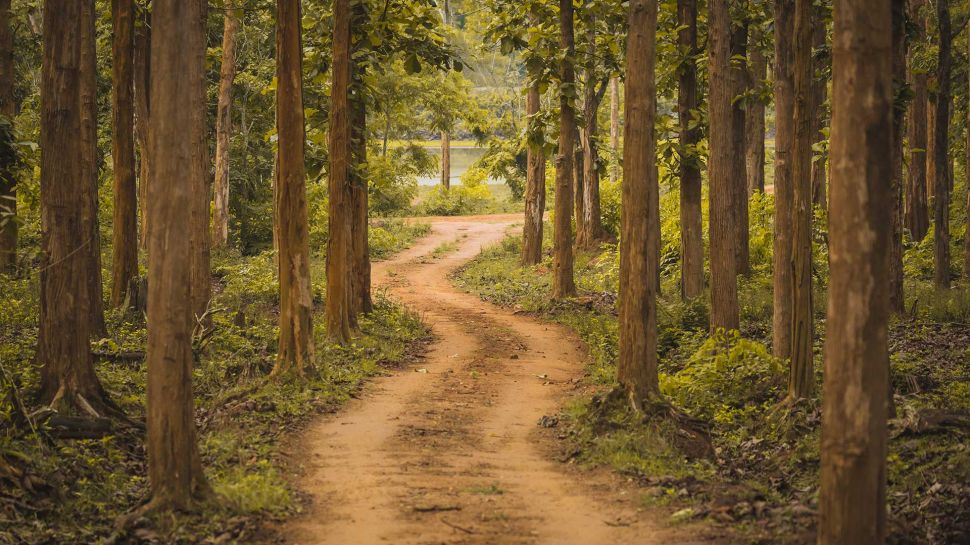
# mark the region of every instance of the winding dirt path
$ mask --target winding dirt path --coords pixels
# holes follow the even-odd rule
[[[608,472],[583,472],[552,460],[552,439],[536,425],[541,416],[556,414],[583,373],[583,354],[578,342],[563,329],[492,306],[451,286],[448,274],[505,235],[518,221],[517,215],[469,218],[432,219],[433,233],[390,261],[375,264],[375,285],[422,314],[436,338],[424,360],[411,368],[373,381],[359,397],[337,414],[323,418],[308,430],[297,455],[303,470],[301,488],[313,498],[308,512],[283,528],[284,542],[303,545],[436,544],[516,545],[521,544],[687,544],[711,542],[694,529],[666,527],[657,514],[640,509],[638,492]],[[452,251],[432,255],[446,243]]]

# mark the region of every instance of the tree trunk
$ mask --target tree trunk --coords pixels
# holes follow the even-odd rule
[[[586,118],[586,126],[580,133],[583,159],[582,191],[584,204],[582,222],[577,224],[577,247],[591,249],[604,239],[605,235],[601,220],[600,185],[598,165],[598,146],[595,139],[598,131],[598,111],[605,89],[606,81],[599,90],[592,80],[596,62],[591,61],[587,67],[588,76],[584,99],[584,110]]]
[[[369,258],[368,225],[368,181],[365,175],[367,164],[367,132],[366,127],[367,115],[365,95],[366,89],[364,82],[364,64],[354,62],[352,66],[351,83],[355,91],[351,100],[352,116],[351,171],[350,175],[352,207],[352,261],[354,272],[353,292],[352,296],[353,308],[352,318],[361,313],[370,313],[373,309],[371,293],[371,266]],[[364,3],[356,3],[353,8],[353,13],[355,28],[360,28],[367,20],[367,11]],[[355,49],[362,49],[366,40],[361,39],[355,42]]]
[[[575,146],[574,148],[573,173],[573,190],[574,218],[577,246],[579,247],[578,240],[584,224],[585,216],[585,192],[584,188],[585,184],[584,175],[585,169],[584,165],[585,161],[581,140],[581,133],[578,123],[574,127],[573,141]]]
[[[812,18],[813,8],[811,0],[796,0],[795,8],[794,55],[794,140],[792,158],[793,204],[792,255],[792,320],[789,326],[792,332],[791,363],[788,388],[788,398],[794,400],[810,397],[814,390],[813,340],[812,253],[812,185],[811,166],[813,154],[812,147],[814,129],[812,43]]]
[[[903,201],[904,141],[905,101],[893,99],[891,149],[890,162],[891,166],[890,235],[889,251],[887,252],[888,266],[888,275],[889,311],[901,316],[905,310],[903,278]],[[906,89],[906,25],[905,0],[892,0],[891,13],[892,25],[891,64],[893,84],[893,89]]]
[[[935,92],[928,92],[927,109],[927,132],[926,155],[927,185],[927,194],[928,200],[934,199],[936,187],[936,142],[937,96]]]
[[[302,75],[302,16],[300,0],[277,0],[276,53],[277,94],[276,111],[278,142],[278,162],[276,174],[275,213],[278,237],[278,260],[280,291],[280,339],[274,375],[292,371],[301,376],[313,367],[312,312],[312,292],[310,283],[308,218],[305,181],[305,128]],[[341,257],[342,275],[338,283],[343,290],[342,301],[346,306],[348,292],[346,287],[348,246],[344,245]],[[334,200],[338,200],[340,220],[349,220],[345,196],[331,194],[331,226],[334,220]],[[345,229],[340,232],[346,245],[349,241],[349,223],[345,223]],[[331,228],[331,244],[338,233]],[[344,180],[346,184],[346,155],[344,155]],[[331,158],[335,169],[338,160],[332,153]],[[328,309],[330,304],[329,290],[335,286],[328,284]],[[346,99],[346,80],[343,94]]]
[[[615,162],[610,171],[610,176],[612,183],[619,180],[621,170],[620,159],[620,85],[619,78],[615,76],[610,79],[610,144]]]
[[[733,330],[739,328],[739,311],[737,289],[737,215],[735,207],[735,155],[739,153],[733,127],[733,101],[737,87],[735,82],[736,72],[731,66],[731,20],[729,10],[729,0],[712,0],[709,9],[709,58],[710,90],[709,105],[710,133],[709,182],[711,286],[711,328]]]
[[[82,149],[79,167],[82,171],[82,196],[80,201],[82,225],[85,241],[82,252],[86,262],[85,277],[87,281],[86,302],[92,335],[99,338],[108,335],[104,319],[100,231],[98,217],[98,200],[99,176],[97,130],[97,62],[95,21],[96,17],[94,0],[81,0],[81,40],[79,84],[81,107],[81,129],[79,135]]]
[[[141,220],[141,227],[139,240],[141,248],[147,251],[150,226],[147,201],[149,182],[153,173],[151,151],[153,147],[151,136],[150,110],[151,44],[151,14],[146,7],[137,7],[138,19],[135,26],[133,71],[134,75],[135,127],[140,160],[138,182],[138,201],[142,203],[140,208]]]
[[[746,149],[747,191],[749,197],[757,192],[764,193],[765,187],[765,141],[766,137],[765,102],[759,95],[748,101],[746,107]],[[760,25],[754,25],[751,30],[751,39],[749,44],[748,65],[748,87],[759,92],[767,77],[767,61],[762,47],[763,35]]]
[[[735,245],[737,273],[746,276],[750,274],[749,224],[746,157],[744,152],[746,147],[746,101],[741,98],[747,89],[747,71],[746,62],[732,63],[732,79],[734,87],[733,95],[731,132],[733,140],[732,147],[734,154],[732,158],[732,168],[733,208],[736,215],[735,224]],[[731,58],[747,58],[748,22],[747,21],[732,27],[731,36]]]
[[[794,139],[794,78],[793,74],[794,56],[793,44],[795,0],[775,0],[774,6],[775,24],[775,57],[774,66],[775,132],[774,189],[775,204],[773,254],[773,301],[772,342],[773,356],[787,360],[791,355],[792,283],[792,196],[793,192],[792,169],[792,151]]]
[[[952,39],[948,0],[936,1],[940,38],[937,67],[937,77],[938,89],[936,105],[934,150],[935,186],[934,261],[934,285],[941,289],[950,287],[950,247],[949,210],[951,186],[950,181],[950,167],[948,155],[949,142],[948,135],[951,100],[950,88]]]
[[[816,58],[813,51],[814,78],[813,85],[814,132],[812,136],[812,142],[813,146],[822,142],[825,138],[823,133],[826,123],[824,106],[826,98],[828,81],[823,76],[826,62],[824,58]],[[813,197],[813,204],[823,209],[827,208],[826,184],[826,161],[824,157],[816,159],[813,158],[811,169]],[[817,8],[814,10],[816,18],[813,24],[813,45],[816,50],[825,47],[827,39],[823,8]]]
[[[225,13],[221,64],[216,127],[216,137],[213,222],[212,229],[212,242],[215,247],[225,247],[228,242],[229,218],[230,169],[230,140],[232,125],[231,109],[232,105],[232,90],[236,69],[236,36],[239,30],[241,13],[234,9],[227,9]]]
[[[704,254],[702,224],[702,176],[696,146],[702,137],[701,130],[697,127],[691,128],[691,123],[696,121],[691,113],[699,107],[700,101],[697,79],[697,68],[693,58],[697,53],[697,0],[679,0],[677,5],[678,13],[678,46],[690,54],[679,68],[678,110],[680,155],[681,159],[679,167],[680,186],[681,258],[681,296],[686,300],[702,296],[704,288]]]
[[[197,444],[192,386],[193,288],[191,282],[194,249],[192,243],[193,216],[201,203],[196,193],[206,178],[201,136],[206,128],[195,107],[200,99],[196,82],[202,79],[204,72],[205,35],[203,31],[204,5],[201,0],[153,0],[154,42],[151,49],[152,69],[151,81],[153,150],[150,155],[167,159],[157,163],[153,174],[160,183],[150,185],[148,203],[151,230],[150,241],[147,364],[148,368],[147,409],[149,479],[152,492],[151,506],[158,509],[190,510],[210,493],[202,469]]]
[[[521,258],[523,265],[535,265],[541,262],[542,256],[543,228],[543,216],[545,205],[545,156],[543,150],[543,136],[541,132],[536,134],[535,130],[541,131],[541,124],[533,121],[540,108],[540,95],[538,83],[533,83],[529,88],[527,98],[527,111],[530,121],[529,139],[527,153],[527,178],[525,198],[525,212],[523,234],[523,244]]]
[[[659,399],[657,339],[657,283],[659,223],[654,202],[659,201],[659,188],[656,169],[654,123],[656,108],[655,59],[657,16],[657,0],[630,0],[629,31],[627,39],[626,111],[620,247],[620,301],[619,308],[620,340],[618,370],[618,381],[636,408],[642,408],[644,400]]]
[[[70,0],[47,0],[44,11],[43,30],[44,45],[41,84],[41,162],[40,166],[41,232],[40,300],[38,341],[36,361],[40,368],[39,401],[64,411],[73,408],[98,412],[106,407],[107,397],[95,373],[90,349],[91,319],[88,300],[90,263],[87,252],[77,250],[90,241],[84,228],[83,209],[78,204],[84,198],[87,173],[80,167],[84,153],[80,137],[82,116],[80,75],[81,71],[82,26],[88,24],[81,3]]]
[[[913,241],[922,241],[928,232],[929,224],[927,198],[927,103],[928,99],[927,82],[927,75],[915,66],[915,61],[910,54],[909,61],[909,77],[912,86],[913,94],[908,125],[908,135],[910,154],[908,169],[909,176],[905,188],[905,224]],[[911,7],[911,20],[915,22],[917,40],[925,40],[925,21],[920,12],[921,0],[913,0]]]
[[[451,170],[450,161],[450,132],[446,131],[441,131],[441,184],[446,190],[450,189]]]
[[[114,198],[112,256],[112,280],[111,307],[117,308],[123,305],[127,297],[127,288],[138,275],[137,189],[135,167],[133,78],[134,28],[134,0],[112,0],[112,13],[113,103],[112,112],[113,116],[112,153],[114,177],[113,194]]]
[[[205,0],[191,0],[202,3],[202,10],[198,24],[203,26],[201,46],[193,51],[202,58],[196,62],[204,68],[190,73],[194,76],[188,80],[192,90],[191,94],[192,100],[186,105],[198,119],[193,124],[193,128],[198,127],[190,136],[198,140],[196,144],[199,153],[195,159],[200,162],[198,169],[204,174],[199,178],[191,178],[195,186],[194,194],[196,201],[193,206],[191,238],[192,246],[192,298],[194,313],[197,321],[204,318],[206,323],[212,318],[207,315],[211,293],[211,277],[210,254],[211,243],[210,232],[211,225],[210,214],[211,191],[209,173],[210,166],[207,139],[207,99],[206,70],[207,34],[205,30],[208,6]]]
[[[17,210],[16,191],[16,172],[18,157],[14,142],[13,124],[16,113],[14,89],[16,78],[14,56],[14,32],[11,26],[11,17],[10,0],[0,0],[0,117],[0,193],[0,273],[13,273],[17,263],[18,228],[15,219]]]
[[[892,93],[890,39],[891,27],[889,2],[836,0],[834,9],[832,138],[831,143],[830,259],[831,263],[826,333],[818,536],[818,545],[883,545],[886,531],[886,428],[888,376],[886,265],[891,213],[890,164],[885,158],[890,155]]]
[[[326,312],[327,332],[332,340],[343,343],[351,339],[352,307],[350,298],[352,265],[350,261],[352,247],[350,203],[351,115],[349,102],[351,28],[349,0],[335,0],[334,11],[333,66],[330,120],[330,126],[329,237],[327,253],[327,285]],[[447,133],[443,133],[442,151],[445,152],[444,138]],[[443,173],[442,183],[447,179]]]
[[[576,125],[574,109],[567,90],[571,92],[575,84],[575,73],[574,69],[575,47],[573,29],[573,5],[571,0],[559,0],[560,18],[561,45],[566,54],[561,62],[560,107],[560,129],[558,154],[556,162],[555,223],[554,227],[553,274],[552,298],[558,299],[576,295],[576,289],[573,271],[573,236],[571,228],[573,171]]]

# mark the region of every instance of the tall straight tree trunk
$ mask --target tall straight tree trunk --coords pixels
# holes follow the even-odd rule
[[[695,120],[692,113],[699,107],[700,101],[697,79],[697,68],[693,58],[697,51],[697,0],[678,0],[678,46],[691,54],[679,67],[678,109],[680,154],[681,158],[679,169],[680,186],[681,258],[681,296],[686,300],[702,296],[704,288],[704,256],[702,224],[702,177],[696,146],[702,136],[700,128],[690,126]]]
[[[85,277],[87,281],[86,293],[88,314],[92,335],[99,338],[107,335],[103,307],[103,291],[101,271],[101,246],[98,213],[99,201],[98,197],[99,177],[97,130],[97,66],[95,16],[95,0],[81,0],[81,32],[80,73],[81,129],[79,135],[82,148],[80,167],[83,173],[82,194],[80,202],[82,213],[82,229],[86,240],[82,250],[87,266]]]
[[[18,230],[17,224],[13,219],[16,215],[17,208],[16,193],[16,164],[18,159],[14,143],[13,127],[16,110],[14,87],[16,79],[14,57],[14,34],[11,25],[10,0],[0,0],[0,118],[0,184],[0,273],[12,272],[16,269]]]
[[[371,266],[369,255],[368,230],[368,181],[365,175],[367,162],[367,116],[364,77],[364,64],[353,61],[351,68],[351,84],[354,90],[350,105],[352,112],[351,149],[350,192],[352,203],[352,261],[354,276],[352,299],[353,307],[353,317],[360,313],[369,313],[374,309],[371,294]],[[354,28],[362,28],[366,23],[368,15],[366,6],[362,3],[356,3],[353,8]],[[361,39],[355,42],[355,54],[364,47],[366,40]]]
[[[927,193],[927,161],[926,157],[927,141],[927,105],[928,97],[926,73],[916,66],[912,53],[909,57],[909,78],[913,92],[911,111],[908,122],[908,137],[910,152],[908,167],[908,177],[905,187],[904,211],[905,225],[914,241],[924,240],[929,228]],[[913,0],[911,4],[910,19],[915,22],[916,32],[915,40],[925,40],[925,20],[920,12],[922,0]]]
[[[278,142],[275,200],[275,222],[277,234],[280,293],[280,340],[276,364],[273,371],[276,375],[292,371],[301,376],[313,368],[312,313],[312,295],[309,266],[309,234],[305,179],[305,128],[302,73],[302,17],[300,0],[277,0],[276,59],[277,88],[276,111]],[[342,218],[350,218],[343,199],[340,203]],[[331,222],[333,222],[333,201],[344,196],[331,194]],[[349,254],[345,245],[341,261],[344,267]],[[345,305],[347,296],[346,284],[341,284],[344,291],[341,296]],[[340,282],[346,282],[348,269],[344,268]],[[340,235],[349,235],[349,223],[344,230]],[[332,228],[331,237],[337,236]]]
[[[327,253],[327,283],[326,314],[327,332],[332,340],[343,343],[350,340],[352,323],[352,307],[350,298],[352,265],[350,261],[352,247],[349,180],[351,172],[351,115],[349,99],[351,68],[351,17],[349,0],[335,0],[334,9],[333,68],[331,98],[330,125],[329,237]]]
[[[735,248],[737,273],[747,276],[751,273],[749,239],[749,223],[746,157],[744,152],[746,148],[746,101],[739,98],[745,93],[747,86],[747,69],[746,62],[732,63],[732,79],[734,86],[734,95],[732,107],[732,123],[731,128],[733,141],[732,146],[734,153],[732,160],[732,181],[736,236]],[[748,22],[745,21],[739,25],[732,25],[731,40],[731,58],[747,58]]]
[[[891,221],[889,251],[887,252],[888,264],[888,273],[889,311],[898,315],[904,314],[905,308],[903,279],[903,193],[904,147],[905,101],[893,99],[891,151],[890,159],[891,167],[891,198],[890,203]],[[906,0],[891,0],[892,33],[891,48],[891,64],[893,84],[893,89],[906,89]]]
[[[451,169],[450,162],[450,132],[446,131],[441,131],[441,184],[446,190],[450,189]]]
[[[824,104],[826,100],[828,80],[823,77],[826,60],[813,54],[814,77],[813,85],[814,132],[812,136],[813,146],[822,142],[825,137],[823,133],[826,124]],[[812,160],[812,175],[813,204],[823,208],[827,208],[826,184],[827,186],[825,157]],[[826,27],[823,8],[814,9],[816,19],[813,23],[813,45],[816,50],[826,47],[827,36]]]
[[[230,165],[230,140],[232,125],[231,109],[232,105],[232,90],[236,69],[236,37],[240,24],[241,13],[234,9],[226,9],[224,19],[223,39],[216,126],[216,137],[213,222],[212,229],[212,241],[214,247],[225,247],[228,242],[229,220]]]
[[[814,124],[812,42],[812,18],[813,8],[811,0],[796,0],[795,7],[794,58],[794,139],[792,158],[793,201],[792,258],[792,280],[791,363],[788,388],[789,400],[795,400],[810,397],[814,390],[813,338],[812,255],[812,180],[811,171]]]
[[[204,74],[205,37],[202,24],[205,6],[201,0],[153,0],[154,40],[151,51],[151,78],[153,155],[167,160],[157,162],[147,201],[151,226],[150,240],[147,363],[148,369],[147,399],[148,471],[152,494],[151,507],[158,509],[190,510],[210,493],[202,468],[197,443],[192,384],[194,311],[191,279],[193,216],[201,203],[196,193],[205,180],[203,140],[199,137],[205,130],[203,119],[193,107],[199,102],[197,82]]]
[[[927,111],[927,132],[926,155],[927,187],[927,193],[928,199],[933,199],[935,195],[936,185],[936,142],[937,96],[936,92],[928,92]]]
[[[583,223],[585,219],[585,192],[584,188],[585,184],[584,176],[585,168],[585,157],[583,153],[581,131],[577,123],[574,127],[574,133],[573,140],[574,144],[573,177],[573,191],[574,217],[577,242],[583,227]]]
[[[113,218],[111,307],[117,308],[125,303],[128,288],[138,276],[137,188],[135,167],[133,65],[134,43],[134,0],[112,0],[113,107],[112,142],[114,211]]]
[[[793,45],[795,0],[775,0],[774,6],[775,26],[774,96],[775,104],[775,133],[774,187],[775,205],[773,253],[773,295],[772,348],[774,357],[787,360],[791,355],[792,279],[791,257],[792,253],[792,207],[793,203],[792,154],[794,139],[794,52]]]
[[[948,134],[950,115],[951,98],[950,89],[952,36],[948,0],[936,1],[940,39],[937,66],[937,77],[938,89],[935,113],[934,163],[935,173],[934,272],[934,283],[937,288],[950,288],[950,247],[949,210],[951,186],[949,178],[950,168],[948,153],[949,143]]]
[[[41,82],[41,158],[40,169],[41,229],[40,304],[36,361],[40,368],[39,401],[63,411],[74,407],[87,412],[104,410],[107,404],[107,397],[96,375],[90,350],[91,320],[87,298],[90,268],[87,253],[77,250],[86,246],[88,233],[84,229],[83,210],[78,204],[84,196],[87,173],[80,167],[84,152],[78,135],[81,131],[82,111],[80,76],[82,56],[82,25],[87,25],[81,3],[71,0],[47,0],[43,12],[43,56]]]
[[[574,68],[575,48],[573,29],[573,5],[571,0],[559,0],[560,18],[561,45],[566,54],[561,62],[560,109],[560,130],[558,154],[556,163],[555,220],[554,228],[553,273],[552,297],[557,299],[573,296],[576,292],[573,257],[573,235],[571,229],[573,170],[576,125],[575,112],[567,90],[575,86],[575,72]]]
[[[151,47],[151,14],[147,8],[139,5],[136,9],[137,18],[135,27],[133,73],[134,71],[135,128],[139,154],[138,201],[142,203],[140,210],[141,227],[139,237],[140,247],[147,251],[150,226],[147,201],[149,182],[153,173],[151,151],[153,147],[151,140],[150,107]]]
[[[831,151],[830,251],[831,273],[828,293],[822,426],[818,545],[883,545],[886,533],[886,471],[888,363],[886,269],[891,208],[889,155],[892,129],[891,30],[890,3],[871,0],[835,0],[833,52],[833,109]]]
[[[540,108],[541,100],[538,83],[533,82],[529,88],[527,96],[527,114],[530,120],[530,126],[527,154],[527,175],[525,199],[525,212],[523,234],[523,244],[521,258],[523,265],[535,265],[541,262],[542,256],[543,226],[543,216],[545,205],[545,156],[543,150],[543,141],[544,137],[541,132],[541,124],[533,121]]]
[[[711,328],[733,330],[739,328],[739,312],[737,288],[737,224],[738,218],[735,207],[735,155],[742,151],[738,149],[733,127],[733,102],[737,87],[735,82],[736,72],[731,66],[731,20],[728,0],[712,0],[709,9],[709,57],[710,91],[709,104],[710,134],[709,181],[711,288]]]
[[[193,309],[197,321],[205,319],[202,323],[207,326],[210,318],[207,314],[211,293],[211,274],[210,255],[211,243],[210,230],[211,224],[210,215],[211,189],[208,175],[210,166],[207,139],[207,90],[205,66],[206,62],[207,42],[206,24],[208,5],[206,0],[183,0],[202,3],[201,13],[197,24],[202,26],[202,43],[195,51],[201,58],[195,62],[203,66],[202,70],[191,72],[192,78],[186,78],[192,89],[192,101],[185,105],[198,118],[192,125],[203,128],[190,134],[199,141],[195,144],[200,152],[195,158],[200,163],[198,167],[203,174],[202,178],[191,178],[195,186],[191,237],[192,247],[191,275]]]
[[[581,144],[583,155],[583,198],[584,202],[582,223],[578,223],[577,246],[581,248],[594,248],[605,236],[601,220],[600,185],[598,165],[599,153],[596,138],[599,129],[597,120],[599,107],[605,93],[606,81],[598,88],[592,81],[596,62],[591,60],[587,68],[587,88],[584,94],[584,110],[586,117],[586,126],[581,131]]]
[[[746,106],[745,136],[746,142],[747,193],[749,197],[757,192],[764,193],[765,189],[765,142],[766,136],[765,101],[759,96],[749,100]],[[767,61],[762,47],[763,33],[760,25],[754,25],[751,30],[751,39],[749,44],[748,65],[748,87],[759,91],[767,77]]]
[[[619,307],[620,341],[618,369],[618,381],[635,407],[642,409],[645,400],[655,400],[660,397],[657,364],[657,271],[659,264],[656,239],[660,237],[656,201],[660,200],[655,155],[654,123],[656,108],[655,61],[657,13],[657,0],[630,0],[629,31],[627,38],[626,112],[620,246],[620,302]]]
[[[615,76],[610,79],[610,144],[613,156],[616,160],[610,171],[610,178],[613,183],[619,180],[621,168],[619,159],[621,151],[620,146],[620,85],[619,78]]]

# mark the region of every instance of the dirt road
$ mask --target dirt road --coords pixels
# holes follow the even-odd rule
[[[359,397],[337,414],[326,417],[310,428],[297,454],[304,471],[300,487],[313,498],[309,511],[282,529],[286,542],[303,545],[438,544],[561,544],[592,545],[710,543],[692,530],[667,528],[660,514],[641,510],[636,490],[608,472],[584,472],[564,466],[551,457],[550,439],[536,424],[542,416],[556,414],[574,388],[572,381],[582,376],[583,354],[577,341],[564,330],[490,305],[453,287],[447,276],[486,246],[496,242],[518,221],[514,216],[434,220],[432,234],[392,260],[375,265],[375,285],[422,314],[436,338],[424,360],[410,368],[372,382]]]

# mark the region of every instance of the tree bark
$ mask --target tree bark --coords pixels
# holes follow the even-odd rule
[[[749,197],[757,192],[764,193],[765,189],[765,142],[766,136],[765,103],[762,97],[758,96],[749,100],[746,106],[746,149],[747,191]],[[749,44],[748,65],[748,88],[760,91],[767,77],[767,62],[762,45],[763,34],[760,26],[756,25],[751,28],[751,39]]]
[[[903,193],[905,101],[903,97],[894,97],[892,115],[891,162],[890,239],[888,255],[888,273],[889,311],[901,316],[905,311],[903,276]],[[894,89],[905,89],[906,81],[906,0],[891,0],[891,17],[892,21],[891,66]]]
[[[542,256],[543,228],[543,217],[545,206],[545,156],[543,150],[543,142],[544,138],[541,132],[541,124],[535,118],[540,108],[540,95],[538,83],[534,82],[529,87],[527,98],[527,112],[530,122],[529,139],[527,153],[527,178],[525,198],[525,212],[523,234],[523,244],[521,258],[523,265],[535,265],[541,262]]]
[[[735,330],[739,328],[739,311],[737,289],[737,216],[735,206],[735,155],[740,152],[735,138],[732,102],[736,93],[736,71],[731,68],[731,19],[729,9],[729,0],[712,0],[709,6],[709,60],[710,90],[709,105],[710,133],[709,182],[711,286],[711,329]]]
[[[17,260],[18,227],[14,219],[17,213],[16,170],[18,160],[13,129],[16,112],[14,89],[16,78],[14,56],[14,32],[11,26],[11,17],[10,0],[0,0],[0,273],[11,273],[15,271]]]
[[[210,493],[202,468],[197,444],[192,386],[194,312],[191,279],[194,247],[192,242],[193,216],[201,203],[196,193],[205,180],[203,140],[198,136],[205,131],[203,120],[194,108],[200,99],[196,82],[202,79],[204,72],[205,35],[203,31],[204,5],[201,0],[154,0],[152,21],[156,32],[151,51],[151,96],[155,98],[152,105],[152,156],[167,158],[158,162],[153,174],[158,183],[149,185],[150,241],[147,364],[148,368],[147,409],[149,479],[152,493],[151,507],[158,509],[191,510]]]
[[[591,60],[587,66],[587,81],[584,96],[584,108],[586,123],[580,134],[583,159],[582,189],[584,205],[582,222],[577,224],[577,247],[592,249],[606,237],[601,220],[600,185],[598,165],[599,161],[599,153],[596,138],[599,129],[597,120],[599,107],[605,92],[605,80],[598,90],[594,82],[595,61]]]
[[[335,0],[334,9],[333,68],[331,98],[330,131],[329,236],[327,255],[327,285],[326,312],[327,332],[332,340],[343,343],[351,339],[352,307],[350,297],[352,265],[350,259],[352,247],[351,224],[352,219],[348,209],[350,198],[351,111],[349,106],[351,26],[349,0]]]
[[[371,293],[371,266],[369,258],[368,225],[368,181],[365,175],[367,163],[367,115],[365,95],[366,89],[364,82],[364,65],[353,61],[352,66],[351,82],[354,92],[351,100],[352,116],[351,170],[352,228],[352,261],[354,272],[354,278],[352,300],[354,306],[352,316],[362,313],[370,313],[373,309]],[[367,21],[367,12],[364,3],[356,3],[353,8],[355,29]],[[366,40],[360,39],[355,42],[355,50],[363,48]]]
[[[691,127],[692,122],[696,123],[692,112],[698,109],[700,101],[697,79],[697,68],[693,58],[698,53],[697,40],[697,0],[679,0],[677,5],[678,13],[678,44],[680,48],[691,53],[679,68],[678,108],[680,156],[679,172],[680,186],[681,259],[681,294],[684,301],[702,296],[704,289],[704,257],[702,215],[702,176],[696,147],[702,136],[700,127]]]
[[[574,69],[575,47],[573,29],[573,5],[571,0],[559,0],[561,44],[566,53],[560,65],[560,130],[558,156],[556,162],[555,223],[554,227],[553,274],[552,298],[558,299],[576,295],[576,289],[573,271],[573,235],[571,226],[574,156],[576,125],[573,102],[569,95],[575,86],[575,73]]]
[[[151,139],[150,107],[151,47],[151,13],[147,7],[137,6],[138,19],[135,26],[133,70],[134,74],[135,128],[139,153],[138,199],[142,204],[140,211],[141,226],[139,240],[141,248],[147,251],[150,226],[147,201],[149,182],[153,172],[151,152],[153,145]]]
[[[206,23],[208,6],[205,0],[190,0],[202,3],[201,13],[197,24],[202,25],[201,44],[193,51],[201,58],[195,62],[202,66],[201,70],[190,72],[192,77],[186,79],[191,86],[192,101],[185,105],[198,119],[192,124],[194,131],[189,136],[198,140],[196,144],[199,153],[196,157],[202,177],[191,179],[195,185],[191,238],[192,246],[191,276],[193,309],[197,321],[204,320],[203,326],[212,318],[207,315],[211,293],[211,277],[210,254],[211,247],[210,228],[211,224],[210,213],[211,191],[209,174],[210,164],[207,139],[207,90],[205,65],[206,63],[207,41]]]
[[[795,0],[775,0],[774,6],[775,24],[774,98],[775,102],[775,130],[774,190],[775,204],[773,254],[773,299],[772,344],[773,356],[787,360],[791,355],[792,283],[791,257],[792,253],[792,195],[793,191],[792,172],[792,151],[794,140],[794,54],[793,45]]]
[[[624,165],[620,246],[620,299],[619,308],[620,340],[618,370],[618,381],[636,408],[642,408],[644,400],[659,399],[657,339],[657,284],[659,223],[656,203],[659,199],[659,188],[656,169],[654,123],[656,108],[655,62],[657,15],[657,0],[631,0],[629,10],[629,30],[627,38],[627,57]]]
[[[928,92],[927,109],[927,143],[926,147],[927,191],[928,200],[932,200],[935,196],[936,184],[936,142],[937,96],[935,92]],[[936,76],[934,73],[934,80]]]
[[[79,167],[84,153],[80,137],[83,105],[81,99],[82,26],[87,24],[81,2],[69,0],[47,0],[43,14],[43,56],[41,82],[41,160],[40,169],[41,233],[40,302],[38,341],[36,361],[40,368],[39,401],[64,411],[71,408],[104,410],[108,398],[95,373],[90,348],[92,326],[88,299],[90,263],[85,247],[89,243],[80,203],[84,196],[87,173]]]
[[[732,158],[732,170],[733,208],[736,215],[735,224],[735,245],[737,273],[746,276],[750,274],[749,222],[746,155],[744,152],[746,148],[746,101],[741,99],[747,88],[747,68],[746,63],[748,35],[748,22],[744,21],[738,25],[732,25],[731,38],[731,58],[744,57],[745,61],[738,63],[732,63],[732,79],[734,87],[733,95],[731,132],[733,140],[732,147],[734,154]]]
[[[222,58],[218,95],[215,162],[213,223],[212,228],[212,241],[214,247],[225,247],[228,243],[229,221],[230,167],[230,140],[232,125],[232,90],[236,69],[236,37],[240,24],[241,13],[234,9],[226,9],[224,19]]]
[[[450,132],[446,131],[441,131],[441,184],[446,190],[450,189],[451,170],[450,161]]]
[[[103,291],[101,269],[101,245],[98,212],[99,167],[98,163],[97,76],[96,32],[95,23],[96,17],[94,0],[81,0],[81,40],[79,84],[81,107],[81,129],[79,134],[82,150],[79,166],[83,173],[81,207],[82,229],[87,242],[81,251],[85,258],[86,266],[86,302],[92,335],[99,338],[107,335],[103,307]]]
[[[117,308],[123,305],[127,297],[127,288],[138,275],[137,185],[135,169],[133,65],[134,41],[134,0],[112,0],[112,21],[113,95],[112,154],[114,178],[113,189],[114,203],[113,218],[111,307]]]
[[[576,239],[576,246],[579,247],[578,243],[580,234],[583,229],[585,217],[585,182],[584,178],[585,166],[585,157],[583,151],[582,144],[581,131],[577,122],[574,126],[574,131],[573,140],[574,144],[573,177],[573,193],[574,219]]]
[[[811,397],[815,387],[813,356],[812,236],[812,185],[811,166],[813,154],[812,145],[814,129],[813,72],[812,60],[813,42],[812,16],[813,8],[811,0],[795,0],[794,59],[794,135],[792,159],[793,210],[792,225],[792,284],[791,363],[788,387],[789,399],[794,400]]]
[[[886,428],[888,376],[887,306],[885,254],[888,250],[891,212],[890,164],[885,158],[890,154],[892,93],[890,6],[889,2],[835,0],[835,30],[833,42],[833,107],[831,151],[830,251],[831,273],[828,293],[822,426],[818,545],[883,545],[886,532]]]
[[[938,52],[937,73],[938,91],[935,112],[934,164],[935,172],[934,270],[934,285],[941,289],[950,287],[950,247],[949,210],[951,186],[950,181],[950,168],[948,155],[949,141],[948,134],[950,115],[951,98],[950,89],[952,36],[948,0],[940,0],[936,2],[940,40]]]
[[[292,371],[301,376],[313,369],[312,310],[312,295],[309,266],[309,240],[305,177],[305,128],[302,73],[302,16],[300,0],[277,0],[276,59],[277,88],[276,111],[278,142],[278,161],[276,174],[275,215],[278,237],[278,259],[280,290],[280,340],[276,363],[272,373],[276,375]],[[345,245],[341,260],[344,267],[340,281],[342,302],[346,305],[348,292],[346,286],[349,271],[346,261],[349,253]],[[333,224],[334,200],[338,201],[340,218],[350,220],[343,196],[331,194],[331,225]],[[345,243],[349,242],[349,222],[342,234]],[[346,154],[344,156],[344,183],[346,183]],[[338,161],[332,153],[331,159],[335,168]],[[330,304],[329,290],[334,286],[328,285],[328,309]],[[331,228],[331,244],[336,231]],[[346,99],[346,78],[343,92]],[[350,17],[345,11],[341,16]]]
[[[615,162],[610,171],[610,178],[613,183],[619,180],[621,171],[620,158],[620,86],[619,78],[615,76],[610,79],[610,144]]]
[[[912,86],[913,94],[908,125],[908,135],[910,154],[904,204],[905,225],[914,241],[922,241],[928,232],[929,224],[927,198],[927,104],[928,100],[927,75],[914,66],[914,60],[910,54],[909,63],[909,78]],[[925,20],[920,13],[922,0],[914,0],[911,5],[910,19],[915,22],[917,40],[925,40]]]
[[[826,123],[824,107],[827,93],[827,79],[823,76],[825,68],[825,59],[815,57],[813,51],[813,69],[814,73],[813,86],[814,132],[812,136],[812,142],[813,146],[822,142],[825,138],[823,133]],[[811,169],[813,197],[813,204],[823,209],[827,207],[826,187],[827,183],[826,168],[826,159],[823,157],[815,159],[813,149],[813,160]],[[815,8],[816,19],[813,23],[813,45],[816,50],[825,47],[827,39],[823,8]]]

